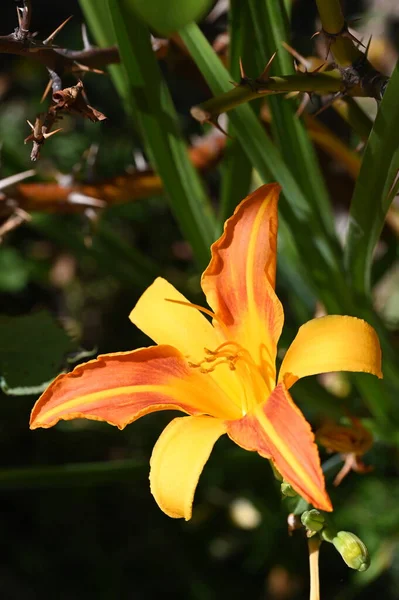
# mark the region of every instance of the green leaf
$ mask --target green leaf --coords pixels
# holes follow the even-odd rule
[[[349,225],[345,251],[345,263],[353,286],[360,299],[370,295],[373,252],[379,238],[392,197],[390,190],[394,182],[399,166],[399,61],[394,70],[380,106],[364,152],[361,168],[352,199],[350,210]]]
[[[171,34],[192,21],[196,21],[203,16],[211,4],[212,0],[126,0],[125,5],[127,9],[134,10],[139,17],[159,33],[166,35]]]
[[[0,246],[0,290],[6,292],[17,292],[23,289],[27,283],[29,278],[28,268],[25,262],[16,249],[9,247]]]
[[[200,179],[188,156],[186,145],[181,134],[176,113],[167,87],[163,79],[151,46],[149,30],[131,11],[127,10],[124,1],[109,0],[109,11],[107,19],[105,10],[95,17],[95,31],[101,40],[111,38],[105,32],[113,25],[114,34],[119,46],[123,66],[114,66],[112,73],[118,83],[117,90],[131,107],[130,111],[138,127],[151,163],[162,179],[171,209],[185,238],[191,245],[198,264],[204,268],[209,260],[211,244],[214,240],[216,228],[215,218]],[[89,18],[98,5],[96,0],[80,0]]]
[[[133,476],[146,471],[148,467],[147,463],[132,459],[116,460],[102,462],[94,462],[48,466],[43,466],[28,468],[4,469],[0,470],[0,489],[33,489],[80,486],[84,487],[95,485],[125,481],[131,482]]]
[[[236,207],[243,198],[247,196],[250,187],[252,172],[252,165],[242,146],[240,140],[227,138],[226,147],[222,168],[221,197],[219,216],[219,221],[222,227],[224,221],[232,215]],[[253,59],[252,42],[249,28],[248,17],[243,10],[244,5],[241,0],[231,0],[229,15],[229,32],[230,38],[229,55],[230,70],[235,81],[240,79],[239,60],[241,57],[246,65]],[[229,129],[234,136],[232,129],[229,123]],[[258,109],[259,102],[256,103]]]
[[[47,382],[56,376],[62,368],[66,354],[75,348],[75,345],[53,317],[47,311],[41,311],[34,314],[14,317],[0,316],[0,373],[10,394],[13,388],[30,387],[35,387]]]
[[[309,203],[313,206],[315,213],[319,214],[322,225],[331,236],[335,235],[333,214],[324,181],[321,174],[315,151],[302,120],[295,115],[296,104],[280,95],[271,95],[267,99],[270,106],[272,117],[271,127],[274,139],[281,150],[282,156]],[[276,56],[272,64],[271,74],[278,75],[289,75],[294,74],[293,60],[287,51],[281,47],[282,41],[289,41],[288,17],[282,0],[248,0],[244,5],[250,16],[250,30],[254,32],[253,54],[257,61],[258,71],[254,76],[258,75],[263,69],[269,58],[277,51]]]

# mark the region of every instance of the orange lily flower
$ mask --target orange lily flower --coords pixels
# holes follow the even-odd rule
[[[104,355],[56,378],[36,403],[31,416],[31,428],[50,427],[62,419],[84,418],[105,421],[121,429],[146,414],[161,410],[179,410],[190,415],[174,419],[165,429],[153,449],[150,478],[151,490],[160,508],[171,517],[190,519],[194,494],[200,474],[216,441],[225,432],[238,445],[271,460],[283,477],[302,497],[321,510],[333,510],[326,490],[318,453],[310,426],[290,396],[289,389],[300,377],[332,371],[363,371],[381,377],[381,353],[378,338],[373,328],[360,319],[346,316],[328,316],[311,320],[300,328],[282,363],[277,382],[275,362],[278,342],[283,324],[283,309],[275,293],[278,184],[264,185],[243,200],[225,226],[223,235],[211,246],[212,258],[202,277],[202,287],[212,311],[193,305],[164,279],[159,278],[145,291],[130,315],[131,321],[156,342],[157,346],[127,352]],[[200,311],[212,317],[212,324]]]

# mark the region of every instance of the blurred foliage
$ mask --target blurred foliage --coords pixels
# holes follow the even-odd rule
[[[57,35],[57,45],[81,49],[82,8],[88,21],[91,39],[104,46],[118,41],[124,64],[110,67],[110,75],[85,74],[84,82],[90,104],[109,117],[105,123],[91,123],[73,115],[62,118],[63,131],[44,144],[34,181],[93,182],[152,167],[162,176],[165,190],[145,199],[113,205],[96,215],[87,210],[74,214],[35,212],[27,222],[4,236],[0,249],[0,374],[4,387],[17,389],[18,396],[1,393],[0,523],[5,556],[0,566],[1,595],[4,600],[47,598],[152,598],[168,595],[177,599],[212,600],[220,597],[295,600],[308,598],[308,559],[304,532],[287,533],[286,517],[290,507],[265,460],[234,447],[227,438],[218,442],[199,483],[192,522],[185,523],[167,518],[152,500],[148,485],[148,462],[154,442],[172,415],[153,414],[121,432],[100,422],[64,422],[52,430],[28,431],[29,413],[38,394],[23,394],[25,387],[40,386],[79,359],[79,350],[106,352],[129,350],[149,343],[127,320],[131,308],[151,280],[162,273],[194,302],[202,302],[198,277],[223,222],[250,188],[277,177],[285,189],[280,212],[278,290],[287,319],[281,349],[291,342],[300,324],[316,315],[322,301],[330,311],[351,313],[372,320],[384,341],[385,384],[367,377],[311,378],[297,384],[292,394],[315,429],[328,418],[344,421],[349,413],[362,419],[377,441],[363,459],[375,469],[366,475],[350,473],[337,490],[330,485],[343,463],[321,449],[335,510],[335,527],[355,532],[368,546],[372,561],[367,573],[351,573],[330,544],[321,545],[322,597],[326,600],[374,599],[380,594],[394,600],[399,585],[398,382],[398,209],[394,202],[385,221],[389,186],[397,164],[399,127],[390,119],[398,119],[397,74],[364,152],[365,159],[357,184],[342,158],[327,151],[312,143],[305,122],[294,115],[299,101],[278,95],[270,101],[271,126],[260,121],[266,104],[256,100],[229,113],[229,138],[223,157],[198,176],[184,152],[205,129],[190,117],[190,108],[229,88],[228,79],[239,80],[238,57],[253,78],[257,76],[276,46],[285,40],[306,56],[316,51],[325,58],[325,46],[308,38],[316,29],[316,8],[310,0],[276,3],[230,0],[231,12],[215,10],[196,25],[190,23],[168,42],[165,55],[156,62],[145,23],[128,16],[127,1],[102,0],[61,3],[33,0],[32,30],[45,37],[72,13],[75,18]],[[46,69],[36,61],[3,53],[0,75],[1,177],[6,177],[30,168],[27,121],[44,109],[39,100],[47,83]],[[396,22],[386,13],[386,32],[378,30],[368,58],[389,76],[395,65],[395,45],[388,35]],[[361,138],[331,107],[316,117],[348,147],[354,150]],[[372,33],[376,15],[359,3],[344,2],[347,19],[360,14],[364,34]],[[8,0],[1,5],[1,36],[9,33],[16,27],[15,2]],[[280,47],[275,73],[293,66],[288,54]],[[343,252],[341,240],[351,212],[350,245]],[[314,114],[320,106],[316,95],[305,110]],[[246,507],[255,518],[246,522],[237,507]],[[376,101],[361,103],[374,119]],[[356,218],[363,224],[363,237],[357,237]],[[206,3],[191,3],[198,15]],[[95,162],[87,160],[89,147],[94,148]],[[230,31],[229,52],[222,39]],[[371,245],[383,231],[374,252]],[[74,85],[71,75],[64,85]]]

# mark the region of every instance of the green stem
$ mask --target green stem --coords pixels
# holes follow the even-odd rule
[[[298,73],[293,75],[270,77],[266,81],[252,80],[245,82],[230,90],[192,108],[191,111],[192,116],[201,122],[208,121],[213,121],[222,113],[227,112],[240,105],[251,101],[265,95],[290,92],[291,91],[333,93],[344,90],[344,88],[339,71],[334,70],[327,73],[318,73],[314,74]]]

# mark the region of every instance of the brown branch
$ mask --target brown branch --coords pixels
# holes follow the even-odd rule
[[[14,189],[8,192],[7,197],[0,198],[0,212],[5,216],[15,210],[16,207],[22,208],[26,211],[35,211],[65,213],[82,213],[89,207],[99,208],[101,201],[103,206],[108,206],[125,203],[138,199],[143,199],[162,192],[163,188],[162,179],[150,169],[143,171],[136,171],[130,174],[126,174],[94,184],[75,183],[64,187],[57,182],[20,184],[16,185]],[[199,143],[189,148],[188,152],[193,165],[200,171],[204,171],[213,167],[221,158],[225,145],[225,136],[216,130],[212,130],[208,135],[203,137]]]

